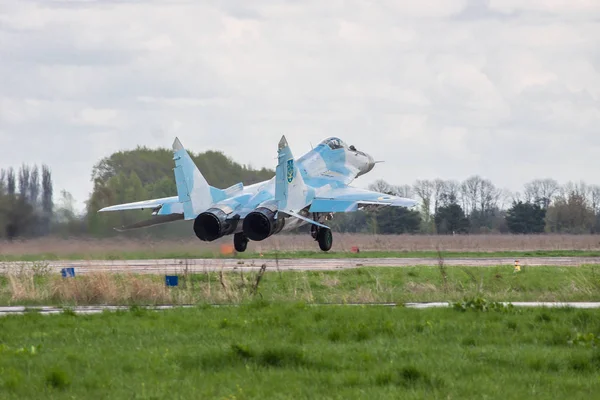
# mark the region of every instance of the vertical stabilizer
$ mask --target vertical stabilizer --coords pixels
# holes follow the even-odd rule
[[[183,205],[185,220],[193,219],[200,213],[209,208],[214,203],[224,199],[226,196],[225,192],[210,186],[177,137],[173,144],[173,148],[175,165],[174,172],[179,200]]]
[[[309,204],[309,191],[302,178],[286,139],[283,135],[278,146],[278,164],[276,168],[275,199],[279,204],[279,210],[284,211],[299,211]]]

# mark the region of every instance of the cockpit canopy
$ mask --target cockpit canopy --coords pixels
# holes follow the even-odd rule
[[[348,146],[340,139],[335,137],[331,137],[322,141],[320,144],[329,146],[332,150],[343,148],[348,148]]]
[[[364,154],[356,149],[354,145],[352,145],[348,146],[345,142],[338,138],[334,137],[331,137],[324,140],[319,144],[329,146],[332,150],[339,149],[348,149],[351,151],[359,153]]]

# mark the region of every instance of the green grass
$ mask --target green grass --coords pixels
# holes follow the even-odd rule
[[[471,267],[446,267],[443,271],[438,267],[417,266],[402,268],[360,268],[351,270],[333,271],[288,272],[278,275],[272,272],[266,275],[261,285],[261,293],[265,298],[280,301],[294,297],[304,301],[325,302],[391,302],[402,303],[407,302],[456,301],[465,297],[482,296],[494,301],[600,301],[600,266],[566,267],[524,267],[520,273],[514,273],[512,267],[502,266],[485,268]]]
[[[106,251],[83,253],[36,253],[16,255],[4,255],[0,257],[0,261],[81,260],[121,260],[144,259],[175,259],[198,258],[237,258],[241,259],[256,258],[280,259],[307,258],[325,259],[330,258],[439,258],[438,251],[363,251],[359,253],[345,252],[302,251],[286,252],[266,252],[262,254],[254,252],[240,253],[233,255],[222,255],[213,251],[199,251],[195,252],[183,251],[176,252],[149,249],[142,251]],[[445,258],[475,258],[498,257],[516,258],[531,257],[600,257],[600,251],[588,250],[529,250],[523,251],[442,251],[441,256]]]
[[[131,311],[82,316],[71,315],[43,316],[36,314],[0,318],[0,395],[3,399],[76,398],[120,399],[182,399],[187,398],[246,399],[258,398],[297,399],[331,398],[344,399],[362,398],[419,399],[425,398],[550,399],[594,399],[600,392],[600,351],[595,340],[600,334],[600,313],[593,310],[516,309],[506,312],[456,311],[452,309],[421,310],[379,307],[308,306],[301,303],[284,305],[256,302],[237,307],[207,307],[154,312],[136,308]]]
[[[397,268],[362,268],[332,271],[279,271],[268,269],[260,281],[257,291],[253,291],[259,273],[237,271],[225,273],[221,277],[219,273],[180,274],[180,287],[165,288],[163,275],[113,274],[109,273],[82,275],[66,279],[57,274],[41,272],[37,275],[22,273],[12,276],[0,276],[0,305],[66,304],[71,305],[104,304],[194,304],[203,303],[236,304],[257,298],[277,302],[302,301],[312,303],[345,303],[459,301],[466,297],[483,297],[495,301],[600,301],[600,265],[590,265],[578,267],[524,267],[516,274],[511,266],[482,267],[437,267],[421,266]]]

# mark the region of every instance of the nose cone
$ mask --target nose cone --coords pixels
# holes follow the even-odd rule
[[[360,171],[357,176],[357,177],[365,174],[372,170],[375,164],[375,162],[372,156],[368,155],[365,154],[365,155],[367,159],[365,163],[360,167]]]
[[[367,154],[368,159],[367,166],[365,173],[369,172],[370,171],[374,168],[375,164],[375,162],[372,156],[368,155]]]

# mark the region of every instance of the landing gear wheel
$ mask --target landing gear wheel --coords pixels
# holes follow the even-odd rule
[[[234,234],[234,247],[237,252],[243,252],[246,250],[248,242],[248,238],[241,232]]]
[[[317,226],[313,225],[311,225],[311,235],[314,240],[317,240],[318,232],[319,228]]]
[[[320,228],[317,233],[317,238],[319,245],[319,246],[322,251],[328,251],[331,249],[333,240],[332,233],[330,229]]]

